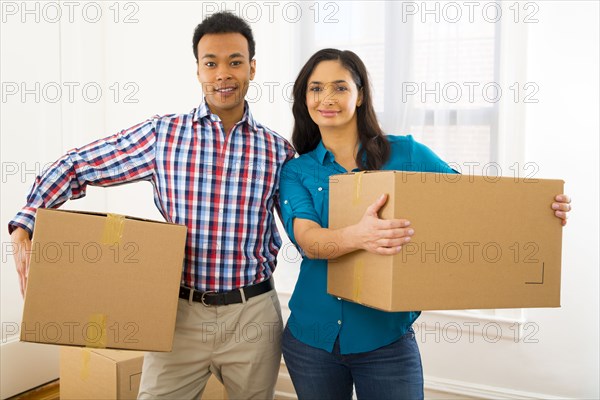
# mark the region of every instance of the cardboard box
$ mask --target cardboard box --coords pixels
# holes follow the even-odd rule
[[[60,354],[60,398],[67,400],[95,399],[100,400],[117,399],[121,400],[128,399],[136,399],[138,394],[142,370],[144,352],[101,349],[88,349],[62,346]]]
[[[340,228],[359,222],[366,208],[384,192],[390,195],[379,215],[382,219],[403,218],[410,221],[416,233],[398,255],[380,256],[360,250],[330,261],[328,268],[328,293],[375,308],[388,311],[545,307],[560,307],[560,293],[562,225],[550,208],[555,195],[562,193],[564,182],[559,180],[525,179],[391,171],[381,171],[330,176],[329,228]]]
[[[202,395],[202,400],[227,400],[227,396],[225,388],[221,382],[212,374],[207,383],[204,391]]]
[[[171,351],[186,238],[186,226],[139,219],[111,214],[104,214],[38,209],[32,244],[31,261],[20,336],[22,341],[103,348],[162,351]]]

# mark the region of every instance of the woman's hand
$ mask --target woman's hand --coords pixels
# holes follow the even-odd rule
[[[572,209],[571,202],[571,198],[564,194],[560,194],[555,197],[555,202],[551,206],[552,209],[555,210],[555,216],[561,219],[562,225],[564,227],[567,223],[568,214]]]
[[[379,199],[368,207],[360,221],[354,225],[339,229],[322,228],[319,224],[311,220],[299,218],[295,218],[293,225],[296,242],[300,246],[307,257],[313,259],[334,259],[359,249],[363,249],[376,254],[387,255],[393,255],[401,251],[402,245],[410,241],[410,237],[414,234],[413,229],[409,228],[410,222],[402,219],[381,220],[377,214],[387,200],[387,195],[382,195]]]
[[[359,223],[346,228],[344,233],[355,248],[367,250],[372,253],[384,255],[390,255],[397,254],[401,249],[402,245],[410,241],[411,237],[414,233],[413,229],[409,228],[410,222],[404,219],[396,219],[384,220],[379,218],[378,213],[389,197],[385,194],[379,197],[376,201],[368,207]]]

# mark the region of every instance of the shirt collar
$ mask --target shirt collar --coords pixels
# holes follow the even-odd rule
[[[325,165],[325,162],[334,163],[335,159],[333,153],[326,149],[321,139],[316,148],[311,152],[317,160],[321,165]],[[363,162],[366,162],[366,154],[363,154]],[[359,142],[359,150],[362,146]]]
[[[328,150],[325,147],[322,141],[323,140],[321,140],[313,151],[317,161],[323,165],[325,164],[325,160],[329,160],[327,161],[332,162],[334,161],[334,157],[332,153]]]
[[[193,119],[194,121],[198,121],[204,118],[208,118],[214,121],[220,121],[220,117],[211,112],[205,100],[204,100],[195,111]],[[257,129],[257,125],[250,111],[249,106],[247,101],[244,101],[244,113],[241,121],[246,123],[255,130]]]

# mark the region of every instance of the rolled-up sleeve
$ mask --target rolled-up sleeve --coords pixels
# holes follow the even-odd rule
[[[280,203],[283,223],[287,234],[290,239],[294,244],[298,245],[294,237],[293,222],[295,218],[300,218],[310,220],[322,226],[321,218],[317,212],[311,195],[306,185],[307,179],[310,179],[307,169],[303,168],[300,159],[295,159],[286,163],[282,170],[280,188]]]

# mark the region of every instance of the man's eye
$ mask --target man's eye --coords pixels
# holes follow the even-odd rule
[[[242,64],[242,62],[240,61],[235,61],[231,62],[231,65],[234,66],[238,66]]]

